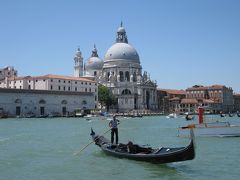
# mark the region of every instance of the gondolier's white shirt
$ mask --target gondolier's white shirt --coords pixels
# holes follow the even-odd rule
[[[116,120],[111,120],[109,124],[111,128],[117,128],[119,120],[115,119]]]

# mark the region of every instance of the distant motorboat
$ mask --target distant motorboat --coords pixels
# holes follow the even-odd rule
[[[220,116],[221,117],[225,117],[225,115],[221,113]]]
[[[87,114],[85,117],[87,121],[91,120],[93,117],[93,115],[91,114]]]
[[[190,116],[189,114],[188,115],[187,114],[185,118],[187,119],[185,120],[194,120],[195,116]]]
[[[178,136],[182,137],[186,136],[190,136],[188,134],[190,129],[193,129],[196,136],[215,136],[222,137],[231,136],[235,137],[236,136],[240,136],[240,126],[236,125],[233,125],[228,122],[222,122],[218,121],[214,122],[203,122],[204,107],[199,107],[199,124],[189,124],[189,125],[178,128]]]
[[[177,118],[177,114],[176,113],[172,113],[167,116],[165,117],[168,118]]]
[[[229,117],[233,117],[234,115],[230,113],[229,114],[228,113]]]

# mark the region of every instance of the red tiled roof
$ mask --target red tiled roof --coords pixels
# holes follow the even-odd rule
[[[186,91],[197,90],[201,90],[216,89],[222,89],[227,86],[221,85],[213,85],[211,86],[204,86],[194,87],[194,86],[190,88],[187,88]]]
[[[183,95],[187,94],[186,93],[184,90],[180,90],[170,89],[162,89],[160,88],[156,90],[161,91],[165,91],[169,94]]]
[[[198,101],[195,99],[189,99],[185,98],[181,100],[181,104],[198,104]]]
[[[210,104],[215,103],[213,100],[209,99],[203,99],[203,103],[207,103]]]
[[[31,76],[15,77],[9,78],[9,80],[16,80],[31,79],[54,79],[69,80],[83,81],[86,82],[94,82],[92,83],[96,82],[83,77],[73,77],[69,76],[57,75],[47,74],[49,75],[37,76]]]

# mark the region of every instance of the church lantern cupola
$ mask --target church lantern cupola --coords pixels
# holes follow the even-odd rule
[[[123,23],[121,22],[120,26],[117,31],[117,34],[116,43],[128,43],[128,41],[125,29],[123,26]]]

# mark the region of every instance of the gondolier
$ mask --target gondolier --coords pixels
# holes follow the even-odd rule
[[[114,133],[115,135],[115,140],[117,145],[118,143],[118,125],[120,121],[117,119],[116,120],[116,115],[113,115],[113,119],[109,122],[109,126],[111,129],[111,142],[113,145],[114,141]]]

